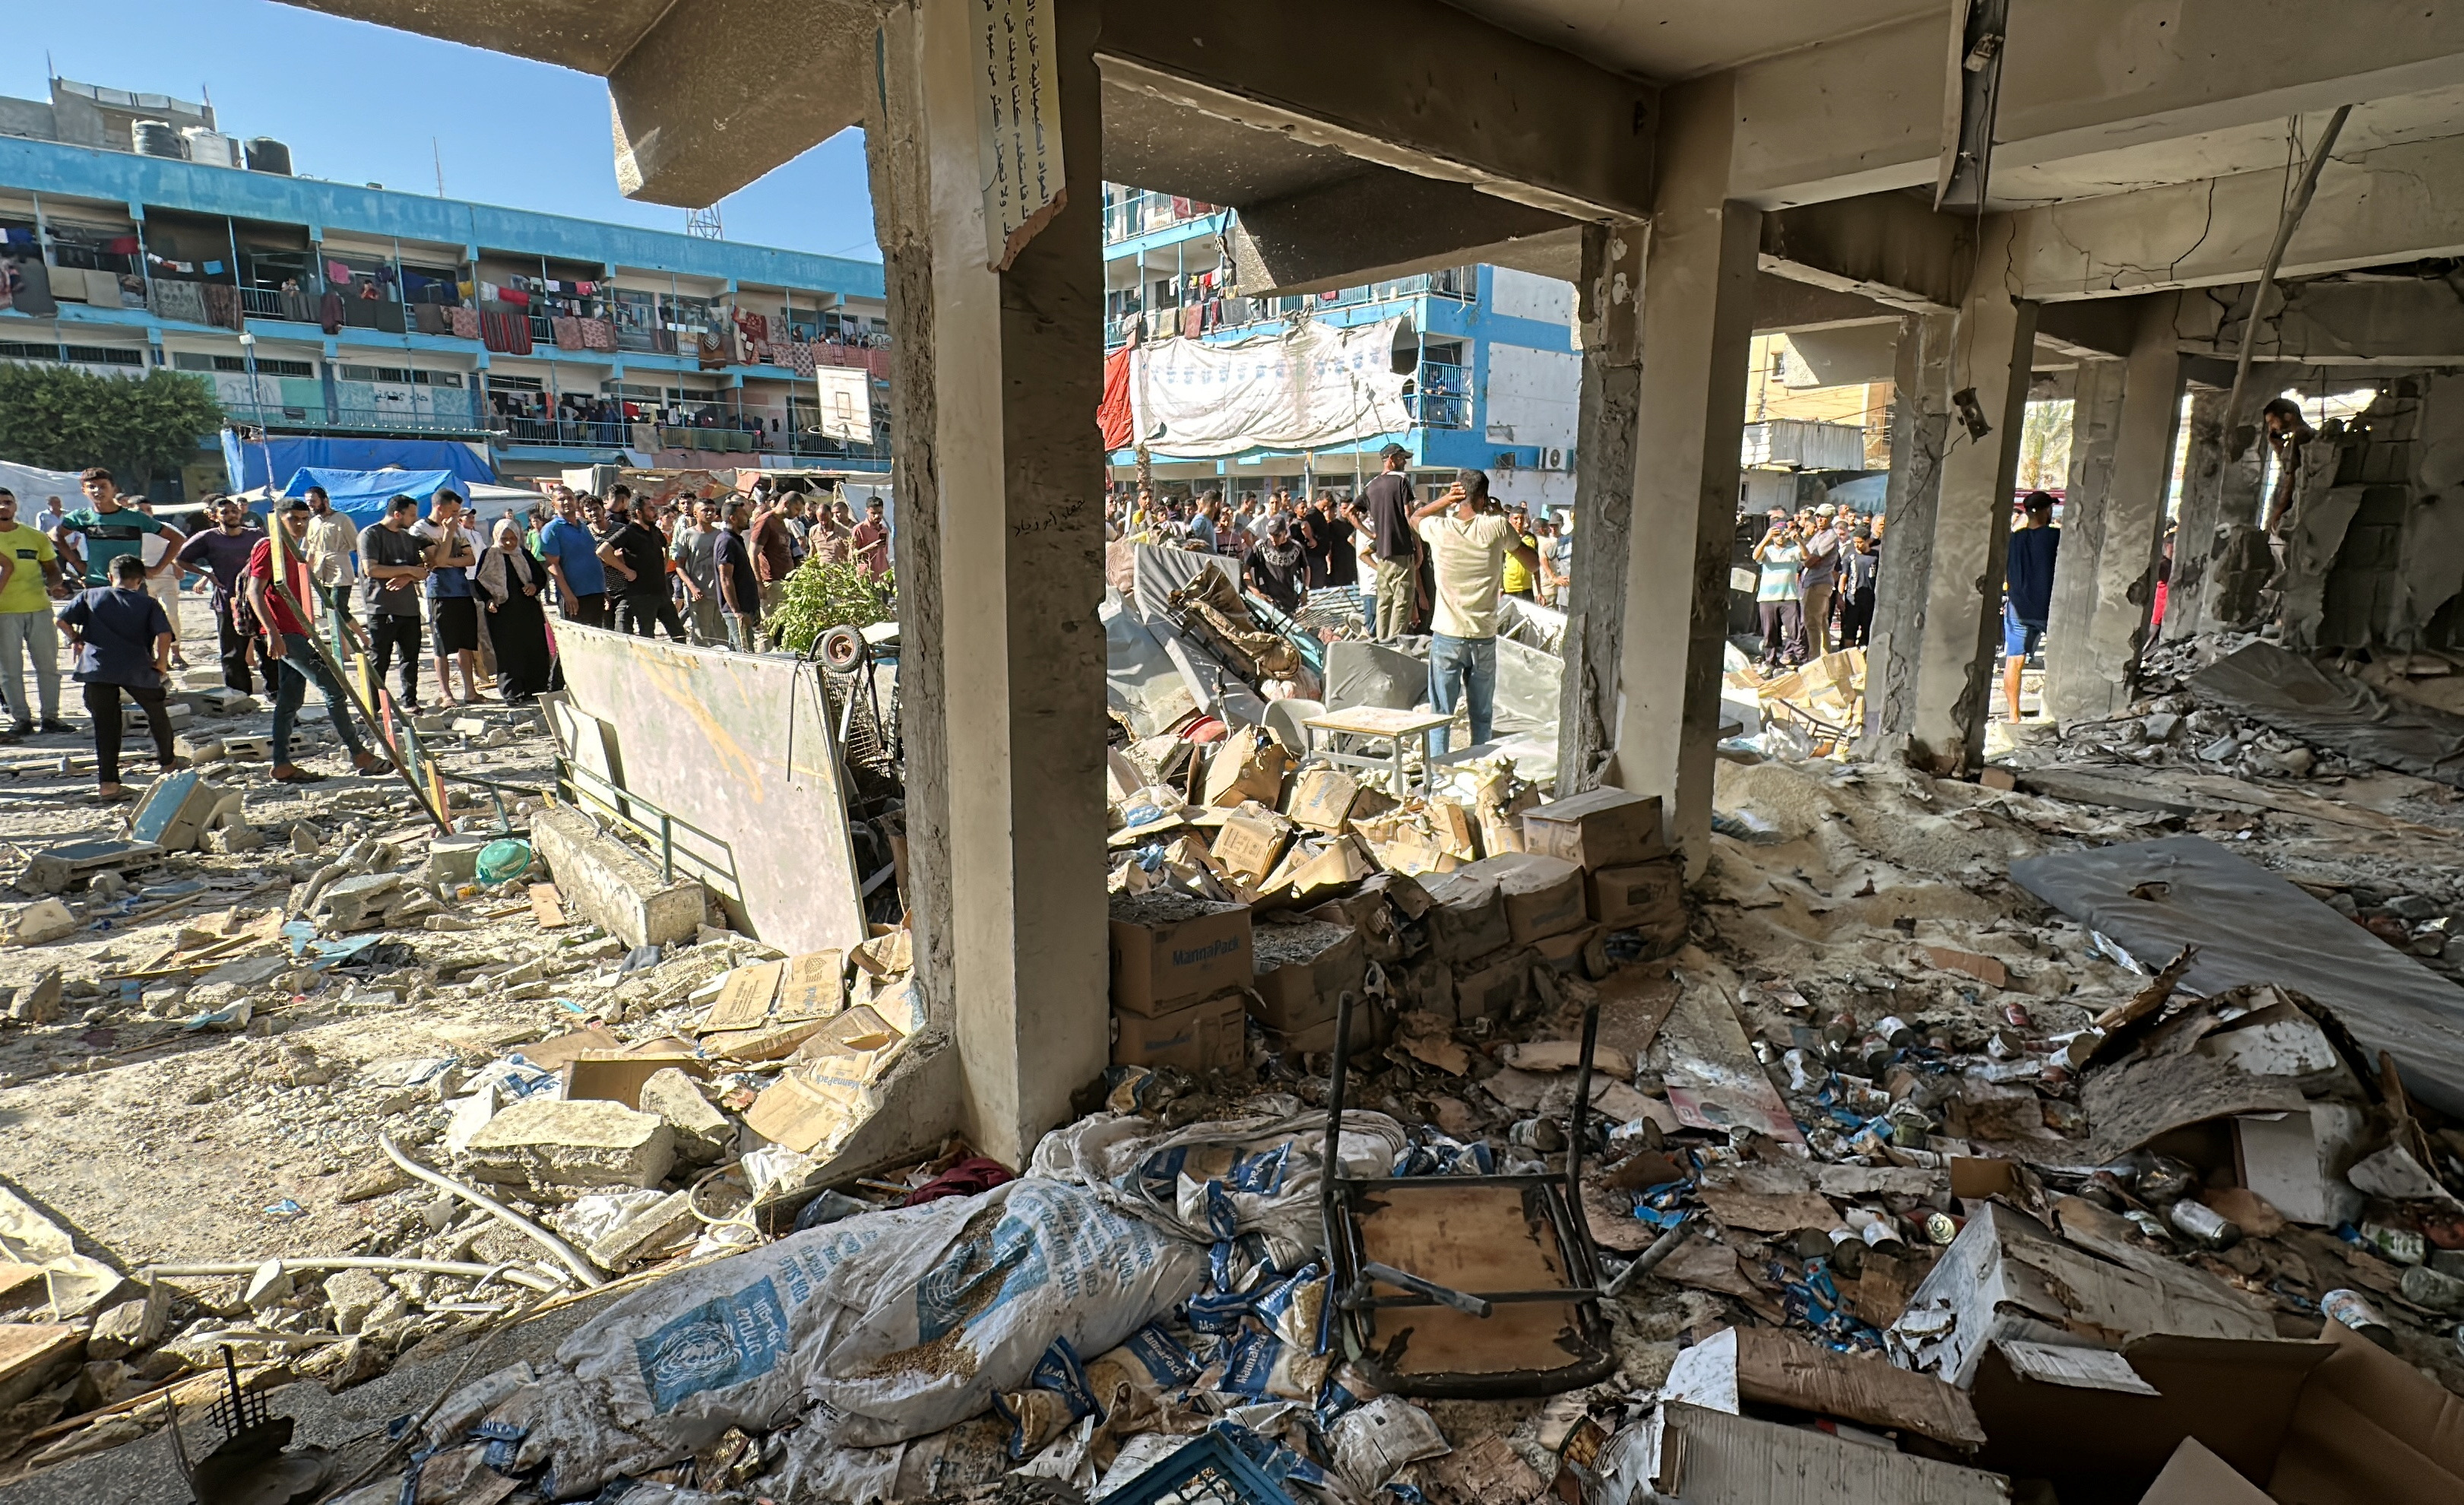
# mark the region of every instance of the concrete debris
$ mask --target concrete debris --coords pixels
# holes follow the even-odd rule
[[[1888,1498],[2122,1497],[2199,1467],[2313,1469],[2301,1417],[2364,1395],[2387,1456],[2434,1472],[2464,1377],[2464,1129],[2357,1039],[2355,1021],[2284,977],[2201,985],[2213,945],[2178,962],[2036,902],[2011,876],[2031,859],[2195,834],[2274,871],[2350,938],[2448,977],[2445,935],[2464,918],[2450,853],[2464,817],[2446,791],[2231,722],[2168,687],[2120,734],[2029,743],[1997,787],[1837,759],[1725,758],[1707,865],[1689,885],[1653,802],[1607,790],[1556,802],[1493,757],[1397,795],[1375,771],[1312,762],[1260,722],[1219,743],[1115,748],[1111,916],[1114,1066],[1016,1179],[999,1186],[969,1145],[869,1147],[889,1091],[943,1045],[909,982],[914,939],[891,929],[849,951],[786,956],[708,923],[653,945],[612,931],[561,867],[555,930],[527,882],[466,895],[481,835],[423,837],[315,791],[276,808],[245,784],[251,828],[323,834],[265,894],[209,888],[151,927],[82,928],[174,881],[238,882],[212,845],[127,870],[125,895],[57,894],[80,939],[23,959],[16,998],[56,997],[59,1018],[0,1029],[0,1059],[28,1110],[0,1167],[113,1255],[97,1261],[29,1204],[26,1299],[36,1428],[114,1448],[115,1402],[188,1383],[230,1343],[267,1383],[389,1383],[482,1330],[557,1334],[464,1375],[429,1425],[421,1491],[468,1475],[585,1493],[620,1476],[789,1498],[1103,1486],[1190,1449],[1229,1450],[1294,1492],[1522,1505],[1543,1498],[1761,1500],[1786,1477],[1865,1477]],[[1386,1395],[1323,1334],[1334,1291],[1316,1208],[1330,1056],[1350,999],[1345,1173],[1427,1177],[1566,1165],[1585,1009],[1598,1007],[1581,1184],[1616,1363],[1599,1384],[1536,1405]],[[516,1227],[385,1162],[377,1133],[544,1228],[625,1290],[567,1328],[525,1317],[530,1302],[586,1284]],[[2282,1403],[2237,1432],[2206,1414],[2244,1383],[2210,1373],[2222,1345],[2262,1358]],[[946,1296],[946,1268],[1074,1270],[984,1307]],[[79,1361],[47,1361],[52,1292],[78,1306]],[[2101,1420],[2048,1444],[2046,1386]],[[151,1054],[188,1020],[220,1012],[246,1024]],[[519,1430],[505,1470],[489,1472],[480,1423]],[[2378,1481],[2382,1497],[2437,1497],[2449,1474]]]

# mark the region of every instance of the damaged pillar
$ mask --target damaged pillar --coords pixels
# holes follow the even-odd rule
[[[1941,465],[1950,424],[1948,371],[1957,316],[1943,312],[1903,316],[1896,343],[1889,467],[1874,619],[1870,628],[1862,756],[1875,757],[1887,745],[1903,744],[1913,724],[1917,662],[1940,495]]]
[[[1099,13],[1090,0],[1054,4],[1057,47],[1050,57],[1067,199],[1003,272],[989,268],[972,3],[920,0],[891,11],[883,28],[881,116],[867,134],[892,326],[905,720],[909,864],[919,985],[935,1027],[952,1033],[963,1081],[953,1121],[982,1152],[1018,1166],[1041,1132],[1069,1116],[1071,1093],[1099,1075],[1109,1058],[1103,782],[1104,638],[1095,612],[1102,596],[1101,455],[1089,432],[1101,388],[1100,123],[1092,50]]]
[[[1736,109],[1733,79],[1724,76],[1668,91],[1659,138],[1655,213],[1644,252],[1639,424],[1651,439],[1650,453],[1638,455],[1618,663],[1616,741],[1610,783],[1632,791],[1664,798],[1672,839],[1683,846],[1690,874],[1706,864],[1722,667],[1729,598],[1728,573],[1740,496],[1740,460],[1761,218],[1759,210],[1727,196]]]
[[[1584,226],[1578,313],[1581,353],[1573,541],[1564,648],[1557,793],[1560,798],[1595,787],[1612,745],[1624,618],[1639,434],[1638,407],[1641,380],[1640,304],[1645,226],[1621,223]]]
[[[2046,632],[2044,701],[2048,713],[2058,722],[2096,719],[2066,711],[2086,636],[2097,611],[2098,560],[2103,542],[2114,476],[2114,461],[2126,388],[2126,361],[2086,359],[2071,374],[2073,403],[2069,463],[2058,519],[2060,545]]]
[[[2034,355],[2035,303],[2011,296],[2004,279],[2013,224],[2005,216],[1987,221],[1952,364],[1953,394],[1972,388],[1973,409],[1991,429],[1978,439],[1955,416],[1942,466],[1941,491],[1922,623],[1908,755],[1918,765],[1949,774],[1981,763],[1984,726],[2000,681],[2004,571]]]
[[[2051,624],[2046,638],[2045,703],[2057,724],[2106,719],[2123,713],[2131,697],[2133,676],[2145,645],[2180,420],[2183,375],[2174,323],[2177,298],[2167,293],[2139,299],[2130,356],[2125,363],[2096,363],[2081,369],[2083,398],[2089,369],[2097,371],[2102,407],[2118,419],[2109,441],[2109,466],[2102,484],[2066,497]],[[2074,477],[2080,476],[2079,440],[2074,432]]]

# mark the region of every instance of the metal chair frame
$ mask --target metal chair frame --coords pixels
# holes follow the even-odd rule
[[[1596,1003],[1586,1009],[1564,1172],[1408,1177],[1342,1175],[1339,1148],[1353,1001],[1349,991],[1339,997],[1321,1184],[1321,1214],[1332,1270],[1333,1316],[1349,1360],[1380,1390],[1409,1396],[1453,1399],[1506,1399],[1552,1395],[1596,1383],[1614,1371],[1616,1357],[1601,1305],[1602,1280],[1598,1255],[1583,1208],[1580,1186],[1598,1015]],[[1475,1187],[1511,1187],[1524,1193],[1527,1214],[1537,1197],[1573,1283],[1565,1287],[1492,1292],[1459,1292],[1420,1273],[1397,1270],[1368,1259],[1360,1224],[1365,1198],[1376,1193],[1440,1193]],[[1399,1372],[1378,1359],[1374,1342],[1378,1312],[1441,1305],[1485,1318],[1497,1305],[1537,1302],[1573,1306],[1580,1346],[1571,1364],[1487,1374]],[[1404,1295],[1374,1295],[1374,1284],[1397,1286]]]

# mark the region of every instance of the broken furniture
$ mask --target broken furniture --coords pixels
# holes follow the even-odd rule
[[[1358,1177],[1343,1175],[1339,1149],[1353,1003],[1348,991],[1338,1001],[1320,1197],[1336,1324],[1345,1355],[1381,1392],[1465,1400],[1551,1395],[1594,1384],[1611,1373],[1617,1359],[1601,1308],[1598,1256],[1583,1210],[1580,1181],[1598,1018],[1597,1003],[1586,1009],[1564,1172]]]
[[[2274,984],[2305,994],[2333,1014],[2370,1055],[2390,1051],[2401,1066],[2406,1090],[2444,1113],[2464,1115],[2464,991],[2390,946],[2302,890],[2200,835],[2047,853],[2012,864],[2013,882],[2105,938],[2146,969],[2191,945],[2197,952],[2181,985],[2190,995],[2211,997],[2236,986]]]
[[[1402,710],[1370,706],[1354,706],[1308,717],[1301,722],[1309,735],[1309,745],[1303,749],[1304,760],[1318,760],[1337,766],[1390,774],[1393,783],[1386,792],[1399,800],[1412,790],[1407,748],[1419,747],[1419,765],[1423,786],[1427,781],[1426,734],[1450,724],[1452,716],[1433,711]]]
[[[333,1455],[320,1447],[289,1448],[296,1424],[294,1417],[271,1415],[263,1393],[249,1393],[241,1384],[233,1349],[226,1343],[222,1349],[227,1387],[225,1396],[212,1405],[209,1415],[224,1433],[224,1440],[201,1460],[189,1461],[172,1402],[165,1400],[165,1426],[176,1464],[199,1505],[297,1505],[319,1497],[333,1471]]]

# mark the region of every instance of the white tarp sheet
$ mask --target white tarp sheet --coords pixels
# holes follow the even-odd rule
[[[1407,430],[1412,421],[1403,397],[1410,376],[1394,371],[1393,351],[1408,321],[1399,318],[1340,328],[1309,321],[1283,334],[1212,344],[1178,337],[1143,346],[1133,357],[1132,385],[1137,429],[1156,456],[1200,458],[1239,454],[1254,449],[1315,450]]]
[[[18,498],[20,519],[31,525],[49,497],[56,496],[61,498],[64,510],[73,511],[86,505],[80,488],[77,472],[54,471],[0,461],[0,486],[10,489]]]

